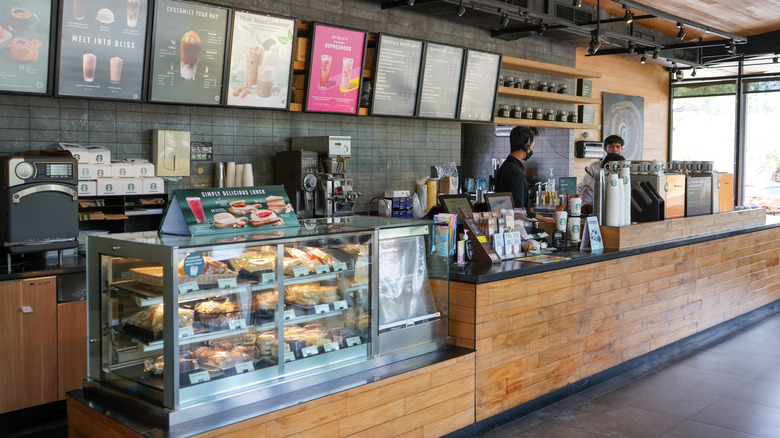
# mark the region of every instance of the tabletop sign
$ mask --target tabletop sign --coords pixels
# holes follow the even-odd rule
[[[380,34],[377,46],[377,59],[375,69],[372,99],[370,107],[372,115],[406,116],[410,117],[414,116],[418,91],[422,50],[423,45],[421,41]]]
[[[294,310],[285,310],[283,316],[284,316],[284,320],[290,320],[295,318],[296,316]]]
[[[559,177],[559,188],[558,193],[562,195],[576,195],[577,193],[576,189],[577,181],[576,177]]]
[[[327,352],[335,351],[339,350],[339,344],[336,342],[328,342],[330,343],[325,343],[323,346],[324,351]]]
[[[235,365],[236,373],[239,374],[252,371],[254,371],[255,370],[253,362],[249,361],[249,362],[240,363]]]
[[[497,54],[477,51],[469,49],[466,54],[466,59],[461,90],[459,120],[467,121],[493,122],[495,102],[498,88],[498,79],[501,62],[501,55]]]
[[[330,309],[328,304],[318,304],[320,305],[315,305],[315,314],[329,313]]]
[[[199,290],[199,286],[197,282],[198,281],[189,281],[191,282],[182,283],[178,285],[179,292],[182,293],[186,293]]]
[[[237,287],[237,279],[235,278],[229,278],[225,279],[218,279],[218,286],[220,289],[233,288]]]
[[[343,310],[348,308],[348,304],[347,301],[343,300],[341,300],[333,303],[334,305],[334,310]]]
[[[345,262],[334,262],[333,265],[333,271],[336,272],[345,271],[347,270],[347,266]]]
[[[261,282],[264,283],[273,283],[275,280],[275,274],[273,273],[263,273],[261,278]]]
[[[183,327],[179,327],[179,338],[183,338],[195,335],[194,334],[194,330],[192,326],[187,326]]]
[[[0,24],[4,31],[0,39],[0,44],[4,45],[0,67],[0,91],[5,91],[36,94],[45,94],[49,92],[49,64],[51,49],[51,32],[52,0],[25,0],[23,1],[8,1],[0,2],[4,7],[0,19]]]
[[[212,5],[174,0],[156,0],[155,4],[153,40],[151,50],[152,63],[149,81],[149,100],[153,102],[164,102],[207,105],[222,105],[222,92],[228,25],[230,10]]]
[[[328,265],[324,264],[319,264],[315,266],[315,273],[318,274],[323,274],[328,273],[330,272],[330,268]]]
[[[305,89],[306,93],[304,105],[304,111],[349,114],[358,114],[360,87],[363,71],[364,55],[367,38],[365,32],[329,26],[321,24],[315,24],[312,31],[311,54],[308,64],[308,85]]]
[[[580,248],[582,250],[588,250],[598,252],[603,250],[604,247],[597,216],[588,216],[585,221],[583,231],[583,236]]]
[[[295,268],[294,267],[293,272],[295,278],[305,276],[310,274],[310,272],[309,268],[303,267],[297,267],[299,268]]]
[[[229,329],[231,330],[242,329],[246,328],[246,321],[243,319],[232,319],[234,320],[229,320]]]
[[[317,346],[310,346],[308,347],[302,348],[301,351],[302,357],[309,357],[315,355],[317,355],[319,351]]]
[[[189,375],[189,379],[191,384],[196,384],[206,382],[210,380],[210,376],[208,371],[201,371],[203,372],[199,372],[193,373]]]
[[[284,362],[291,362],[295,360],[294,352],[288,351],[284,353]]]
[[[358,336],[354,336],[356,337],[352,337],[346,338],[346,345],[349,347],[357,345],[359,345],[362,343],[360,337]]]
[[[448,119],[452,120],[456,118],[463,65],[464,49],[462,48],[426,42],[423,58],[422,76],[416,113],[418,117],[440,119]]]

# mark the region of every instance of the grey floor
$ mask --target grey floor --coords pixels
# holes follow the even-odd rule
[[[653,370],[637,370],[624,374],[602,384],[521,418],[483,435],[483,438],[553,437],[570,438],[622,437],[631,438],[659,437],[668,438],[780,438],[780,313],[715,345]]]

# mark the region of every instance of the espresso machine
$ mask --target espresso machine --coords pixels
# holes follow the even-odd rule
[[[312,152],[317,154],[319,161],[319,167],[316,175],[316,183],[313,191],[314,205],[314,217],[329,217],[350,216],[354,214],[354,205],[360,193],[354,191],[352,179],[347,177],[346,160],[351,154],[351,136],[318,136],[316,137],[300,137],[292,138],[291,145],[292,152]]]

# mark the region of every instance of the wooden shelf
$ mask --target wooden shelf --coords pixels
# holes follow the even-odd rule
[[[563,94],[509,87],[498,87],[498,95],[505,97],[529,99],[540,101],[573,104],[580,104],[597,105],[601,103],[599,98],[593,98]]]
[[[505,125],[525,126],[543,128],[566,129],[598,129],[600,126],[593,124],[587,124],[567,122],[551,121],[531,119],[505,118],[503,117],[494,117],[494,124]]]
[[[502,59],[502,68],[507,69],[560,77],[572,79],[583,78],[601,78],[602,74],[599,72],[579,69],[523,59],[519,58],[504,56]]]

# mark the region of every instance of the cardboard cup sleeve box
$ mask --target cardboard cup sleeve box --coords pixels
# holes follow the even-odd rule
[[[133,177],[140,178],[155,177],[155,167],[153,163],[147,162],[133,162]]]
[[[112,178],[118,181],[121,185],[121,190],[123,195],[143,194],[143,184],[141,178]]]
[[[112,167],[109,165],[87,164],[78,164],[78,180],[93,180],[99,178],[105,178],[112,177]]]
[[[93,196],[97,195],[97,181],[93,180],[78,181],[78,196]]]
[[[59,143],[59,149],[62,150],[68,151],[80,165],[83,164],[87,164],[89,161],[89,153],[87,149],[80,145],[68,143]]]
[[[111,162],[111,151],[103,146],[88,146],[85,148],[89,154],[88,163],[109,165]]]
[[[164,184],[164,180],[162,178],[158,178],[143,178],[141,179],[143,187],[143,194],[160,194],[165,192]]]
[[[111,164],[112,172],[111,176],[121,178],[130,178],[135,177],[135,172],[134,165],[130,163],[124,162],[112,162]]]
[[[120,195],[124,194],[122,190],[125,181],[127,181],[126,179],[116,178],[103,178],[96,181],[97,187],[97,196],[110,195]]]

